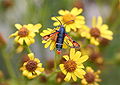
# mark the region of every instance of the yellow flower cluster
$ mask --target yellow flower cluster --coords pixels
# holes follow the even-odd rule
[[[46,44],[43,46],[46,48],[50,46],[50,50],[54,50],[58,43],[62,47],[58,46],[59,47],[62,49],[62,48],[66,48],[71,47],[70,52],[68,55],[64,55],[63,57],[65,60],[65,62],[59,65],[60,69],[65,76],[64,80],[66,81],[70,81],[72,77],[73,81],[77,81],[77,77],[83,80],[81,80],[82,85],[98,85],[97,81],[98,82],[102,81],[101,80],[99,77],[100,71],[94,72],[94,71],[91,67],[87,67],[85,72],[84,68],[85,68],[83,64],[89,57],[87,56],[91,54],[91,48],[88,48],[89,52],[85,51],[84,47],[84,45],[82,49],[79,49],[82,51],[75,51],[75,45],[77,48],[78,44],[76,41],[72,40],[72,38],[68,36],[66,32],[71,32],[69,31],[75,32],[86,39],[90,40],[90,44],[92,44],[96,46],[98,46],[100,43],[101,38],[108,40],[112,40],[113,38],[113,32],[109,30],[108,31],[108,26],[105,24],[103,24],[102,17],[99,16],[96,20],[96,17],[93,17],[92,23],[92,27],[91,28],[86,25],[85,24],[85,20],[84,16],[80,15],[81,14],[83,10],[81,8],[79,9],[75,7],[71,11],[65,10],[61,10],[58,12],[60,15],[61,16],[52,17],[51,19],[55,21],[53,24],[54,26],[58,26],[53,29],[49,28],[46,28],[48,29],[42,31],[40,34],[42,37],[43,38],[42,43]],[[41,24],[37,24],[35,25],[31,24],[25,25],[15,24],[15,27],[19,30],[9,36],[11,37],[15,37],[15,42],[20,44],[22,46],[29,46],[35,42],[34,37],[37,35],[34,33],[39,33],[39,29],[43,26]],[[39,59],[34,57],[34,55],[33,53],[29,53],[28,55],[29,59],[28,61],[24,62],[23,66],[19,69],[22,71],[23,75],[29,78],[30,79],[34,78],[40,75],[44,70],[44,68],[42,68],[42,64],[41,64]],[[56,42],[59,34],[59,29],[62,28],[63,26],[63,34],[61,33],[62,36],[60,36],[61,41],[64,41],[61,43]],[[22,50],[18,50],[19,53]]]
[[[15,39],[14,39],[16,43],[20,43],[18,44],[23,45],[24,43],[29,46],[30,45],[34,43],[35,42],[34,37],[37,35],[35,33],[37,32],[38,33],[40,28],[43,26],[40,24],[32,25],[34,24],[23,25],[23,26],[19,24],[15,24],[15,27],[19,30],[9,36],[11,39],[11,37],[15,37]]]
[[[97,83],[101,81],[101,79],[99,77],[99,75],[101,71],[99,69],[97,72],[93,72],[95,71],[90,67],[86,67],[86,75],[85,73],[84,77],[81,82],[82,84],[83,85],[100,85]]]
[[[72,30],[76,31],[78,27],[79,29],[84,23],[85,25],[85,20],[84,16],[79,15],[81,14],[83,10],[81,8],[79,9],[75,7],[75,9],[74,7],[71,11],[65,10],[60,10],[58,13],[62,16],[57,16],[57,17],[61,22],[62,24],[66,24],[66,28],[65,26],[66,32],[70,32]],[[60,22],[58,20],[57,21],[55,17],[50,18],[55,21],[53,25],[56,26],[60,25]]]
[[[23,71],[23,75],[29,78],[30,79],[35,78],[35,77],[40,75],[42,71],[43,73],[44,69],[43,67],[42,69],[42,63],[39,62],[41,61],[37,58],[35,58],[33,53],[29,53],[28,55],[29,59],[28,61],[24,63],[22,67],[21,66],[20,70]]]
[[[60,64],[59,66],[61,70],[66,76],[64,80],[66,81],[70,81],[71,77],[73,77],[71,78],[75,81],[77,81],[77,76],[79,78],[83,78],[83,77],[85,74],[86,73],[83,69],[84,67],[83,62],[85,62],[88,58],[88,56],[87,55],[81,56],[81,52],[79,51],[75,52],[75,49],[73,48],[71,48],[70,52],[70,56],[66,55],[65,55],[62,57],[66,59],[64,60],[66,60],[64,64]]]
[[[113,32],[109,30],[108,29],[108,25],[104,24],[101,23],[103,23],[102,18],[100,15],[96,21],[96,17],[93,17],[92,22],[92,26],[90,29],[88,26],[84,25],[83,24],[82,28],[78,29],[78,31],[81,36],[86,38],[89,39],[91,44],[98,46],[100,43],[100,39],[103,38],[108,40],[112,40],[113,39],[112,35],[113,37]]]

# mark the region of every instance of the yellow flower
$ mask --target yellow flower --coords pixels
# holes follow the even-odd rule
[[[86,61],[88,58],[88,56],[87,55],[81,56],[81,52],[79,51],[75,52],[75,50],[76,49],[72,48],[70,50],[70,56],[66,55],[62,56],[67,60],[63,63],[65,64],[60,64],[59,66],[61,70],[66,76],[64,79],[66,81],[70,81],[71,77],[72,77],[73,80],[76,81],[78,76],[78,78],[83,78],[86,72],[83,70],[84,67],[82,63]]]
[[[23,64],[23,66],[19,69],[23,71],[23,73],[22,74],[30,79],[34,78],[40,75],[42,71],[43,73],[44,69],[43,67],[42,69],[42,63],[39,62],[41,61],[37,58],[34,58],[34,54],[33,53],[29,53],[31,54],[28,54],[29,60]]]
[[[56,36],[52,36],[54,37],[46,37],[50,39],[44,40],[41,42],[46,44],[43,46],[46,48],[50,46],[50,50],[53,50],[56,46],[56,40],[54,40],[58,37]],[[47,28],[47,30],[43,30],[43,32],[39,34],[43,37],[47,35],[49,35],[55,32],[56,32],[56,30],[60,29],[58,27],[54,29]],[[63,44],[63,48],[67,48],[67,46],[64,42]]]
[[[32,25],[34,24],[23,25],[23,26],[19,24],[15,24],[15,27],[19,30],[9,36],[11,39],[11,37],[15,37],[15,39],[14,39],[16,43],[20,43],[18,44],[23,45],[24,43],[25,42],[28,46],[35,42],[34,38],[36,34],[35,33],[35,32],[39,32],[40,27],[41,29],[41,24]]]
[[[101,38],[108,39],[108,40],[112,40],[113,39],[112,34],[113,36],[113,32],[109,30],[108,29],[108,25],[104,24],[102,24],[103,22],[102,23],[102,18],[103,17],[99,16],[96,22],[96,17],[93,17],[92,24],[92,28],[91,29],[88,27],[84,25],[83,24],[81,29],[79,29],[79,32],[82,37],[87,37],[85,38],[90,39],[90,43],[94,45],[99,45],[100,41]]]
[[[58,13],[62,16],[57,16],[57,17],[61,22],[63,25],[65,23],[66,24],[65,28],[67,32],[70,32],[72,30],[76,31],[76,29],[81,27],[81,25],[85,24],[84,17],[78,14],[81,14],[83,10],[81,8],[79,9],[75,7],[70,11],[67,10],[63,11],[65,10],[60,10]],[[60,25],[60,22],[54,17],[50,18],[55,21],[53,25],[56,26]]]
[[[86,75],[85,73],[84,77],[81,82],[82,84],[83,85],[100,85],[96,82],[100,82],[102,80],[99,78],[100,70],[96,71],[98,72],[94,72],[94,70],[90,67],[86,67]]]
[[[16,49],[16,53],[20,53],[24,50],[24,46],[20,45],[18,45]]]

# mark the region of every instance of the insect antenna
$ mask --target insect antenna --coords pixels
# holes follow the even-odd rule
[[[71,20],[66,22],[62,25],[66,25],[65,24],[70,22],[75,20]]]
[[[62,25],[61,21],[56,17],[55,17],[60,23]]]

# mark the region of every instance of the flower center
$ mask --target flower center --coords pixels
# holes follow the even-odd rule
[[[95,37],[96,38],[100,37],[100,33],[99,29],[95,28],[91,28],[90,32],[91,36]]]
[[[24,27],[20,29],[18,33],[19,36],[22,37],[26,37],[29,33],[28,29]]]
[[[74,72],[76,70],[77,66],[75,65],[77,65],[74,61],[70,60],[69,60],[65,62],[64,65],[65,68],[67,72]]]
[[[93,73],[89,72],[87,72],[84,76],[84,77],[88,83],[93,83],[95,81],[95,77]]]
[[[70,24],[74,23],[75,17],[75,16],[71,14],[67,14],[63,16],[63,19],[64,23],[69,24]]]
[[[34,60],[29,60],[27,64],[26,65],[26,69],[31,72],[35,71],[37,67],[37,62],[33,61]]]

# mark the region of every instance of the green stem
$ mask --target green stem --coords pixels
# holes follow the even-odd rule
[[[55,51],[54,62],[54,71],[58,70],[57,69],[57,54],[55,49]]]
[[[32,52],[30,48],[26,45],[27,46],[25,46],[28,53],[31,53]]]

